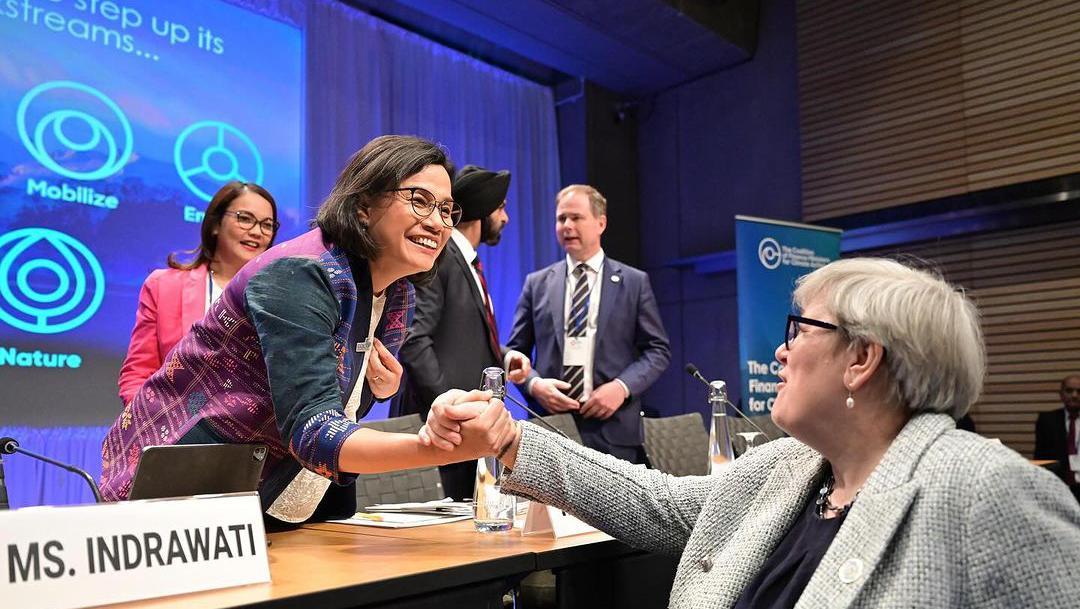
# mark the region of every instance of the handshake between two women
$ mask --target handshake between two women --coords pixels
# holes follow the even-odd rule
[[[425,424],[418,433],[421,444],[453,453],[455,462],[487,456],[496,456],[508,467],[512,466],[520,436],[520,428],[505,407],[502,400],[493,398],[490,391],[452,389],[436,398],[432,405]]]

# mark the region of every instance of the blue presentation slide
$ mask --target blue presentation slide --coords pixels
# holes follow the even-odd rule
[[[51,380],[71,388],[92,387],[84,399],[116,403],[115,380],[133,325],[139,287],[151,269],[164,267],[168,253],[196,247],[203,212],[214,191],[230,180],[262,183],[276,198],[284,236],[298,233],[304,218],[302,191],[303,36],[300,29],[218,0],[0,0],[0,371],[5,389],[26,379],[22,395],[49,394]],[[0,404],[0,423],[18,423],[21,417]]]

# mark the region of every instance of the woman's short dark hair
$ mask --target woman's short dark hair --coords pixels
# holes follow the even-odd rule
[[[273,219],[277,223],[277,212],[276,203],[272,195],[264,188],[258,184],[236,181],[231,181],[220,188],[214,195],[205,211],[201,226],[201,241],[199,246],[187,253],[195,257],[188,263],[180,263],[175,252],[168,256],[167,262],[168,266],[175,269],[189,270],[211,263],[216,252],[217,242],[217,236],[215,232],[220,226],[225,213],[232,202],[245,192],[251,192],[257,194],[269,202],[272,210]],[[269,242],[268,247],[273,244],[277,232],[276,229]]]
[[[452,177],[453,166],[444,148],[428,140],[412,136],[388,135],[375,138],[353,155],[338,177],[330,193],[317,212],[315,223],[322,231],[326,239],[355,256],[370,260],[378,255],[381,245],[375,242],[357,211],[362,208],[367,209],[386,191],[399,187],[402,181],[431,165],[441,165]],[[408,278],[415,283],[425,283],[435,276],[438,265],[437,261],[429,271],[413,275]]]

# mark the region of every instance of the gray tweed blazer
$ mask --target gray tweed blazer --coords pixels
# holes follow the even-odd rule
[[[867,482],[797,604],[797,609],[860,607],[891,608],[1052,608],[1080,606],[1080,506],[1054,474],[1033,466],[1011,449],[957,429],[947,415],[927,414],[914,417],[899,434]],[[534,425],[525,425],[516,466],[503,485],[506,490],[560,507],[633,546],[682,556],[668,604],[678,608],[731,608],[823,481],[825,462],[819,454],[791,437],[771,442],[746,455],[716,476],[676,477],[641,468],[569,442]]]

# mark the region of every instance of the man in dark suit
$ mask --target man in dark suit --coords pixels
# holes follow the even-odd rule
[[[517,306],[508,347],[532,355],[535,368],[522,388],[531,402],[549,413],[572,412],[586,446],[638,463],[644,462],[640,396],[670,364],[670,348],[647,273],[604,256],[600,238],[606,227],[606,200],[594,187],[574,184],[563,189],[556,198],[556,237],[566,253],[566,259],[528,275]]]
[[[439,272],[431,284],[416,287],[416,306],[409,334],[398,354],[406,373],[404,390],[393,406],[392,416],[419,413],[425,420],[431,404],[437,396],[451,389],[474,389],[479,387],[482,370],[488,367],[506,367],[510,380],[519,382],[525,379],[531,363],[523,353],[509,351],[500,345],[494,312],[477,248],[481,242],[491,246],[496,245],[509,218],[505,208],[510,179],[509,171],[494,172],[468,164],[457,174],[452,186],[452,197],[462,209],[462,219],[453,231],[439,262]],[[463,462],[440,467],[445,494],[459,500],[472,497],[476,462]]]
[[[1034,456],[1035,459],[1051,459],[1058,462],[1054,469],[1080,501],[1080,458],[1078,448],[1080,444],[1080,381],[1080,375],[1070,375],[1061,382],[1060,392],[1063,408],[1041,413],[1037,419]]]

